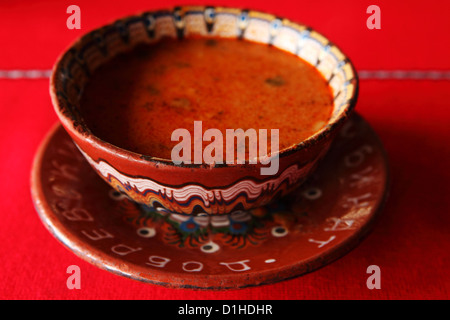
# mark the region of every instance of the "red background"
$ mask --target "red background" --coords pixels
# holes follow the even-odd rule
[[[48,79],[0,79],[0,178],[0,215],[0,298],[5,299],[448,299],[450,291],[450,201],[449,191],[450,171],[448,167],[450,158],[450,80],[361,80],[360,95],[356,110],[373,126],[385,144],[390,160],[392,185],[389,200],[373,231],[361,245],[339,260],[319,270],[301,277],[272,285],[239,290],[212,292],[168,289],[127,279],[99,269],[75,256],[51,236],[40,221],[31,201],[29,179],[32,160],[39,144],[56,119],[48,95]],[[269,12],[308,24],[337,44],[352,60],[358,70],[450,70],[448,37],[450,2],[433,0],[423,1],[249,1],[210,1],[209,4],[245,7]],[[189,1],[41,1],[0,1],[0,70],[27,69],[50,69],[57,56],[79,35],[122,16],[146,10],[193,2]],[[76,3],[81,9],[81,30],[67,30],[66,25],[66,7]],[[373,3],[381,7],[381,30],[369,30],[366,26],[366,8]],[[66,268],[73,263],[81,268],[81,290],[69,290],[66,286]],[[366,286],[366,268],[373,263],[381,268],[381,290],[369,290]]]

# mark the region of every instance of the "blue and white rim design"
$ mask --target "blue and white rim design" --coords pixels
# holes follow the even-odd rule
[[[334,109],[329,124],[336,122],[349,108],[353,104],[357,89],[357,76],[350,62],[338,48],[317,32],[307,27],[273,15],[254,11],[217,7],[178,7],[172,10],[164,10],[146,13],[122,19],[87,34],[74,44],[72,48],[62,57],[55,75],[56,93],[63,108],[73,111],[78,105],[82,89],[90,76],[98,67],[113,57],[139,44],[146,43],[153,43],[164,37],[179,38],[192,35],[207,37],[239,38],[250,41],[271,45],[295,55],[315,66],[328,82],[332,90],[334,98]]]

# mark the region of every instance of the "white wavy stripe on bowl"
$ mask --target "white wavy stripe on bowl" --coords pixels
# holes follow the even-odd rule
[[[79,148],[78,148],[90,164],[105,178],[112,176],[122,184],[135,188],[142,194],[149,190],[166,196],[170,199],[173,199],[179,203],[184,203],[194,196],[198,196],[202,199],[205,206],[209,206],[211,201],[222,201],[231,202],[240,193],[245,192],[249,200],[254,200],[261,195],[262,192],[269,190],[276,191],[283,181],[287,179],[290,186],[294,184],[302,178],[310,170],[314,163],[312,162],[305,165],[300,168],[295,164],[284,170],[280,175],[275,178],[261,182],[256,182],[250,179],[240,181],[226,188],[221,188],[207,189],[202,186],[194,184],[188,185],[178,188],[171,187],[160,184],[150,179],[132,177],[122,174],[105,161],[96,162]]]

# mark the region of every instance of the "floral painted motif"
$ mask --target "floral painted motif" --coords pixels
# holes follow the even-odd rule
[[[259,246],[269,237],[281,237],[287,234],[288,220],[292,220],[292,213],[289,208],[289,198],[271,205],[248,211],[236,211],[230,214],[217,216],[204,214],[196,216],[179,214],[170,212],[162,207],[153,207],[137,204],[120,193],[113,191],[117,195],[112,198],[118,201],[118,209],[123,216],[125,220],[140,230],[158,230],[163,235],[163,239],[166,243],[180,247],[195,248],[201,248],[205,252],[209,249],[208,244],[213,244],[238,248],[244,248],[248,246]],[[139,236],[148,237],[148,233],[143,234],[137,232]],[[300,216],[305,215],[301,212]]]

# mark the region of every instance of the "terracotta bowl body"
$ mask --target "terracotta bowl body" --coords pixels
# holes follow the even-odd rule
[[[226,214],[234,211],[252,209],[266,204],[286,194],[300,185],[315,168],[318,162],[325,154],[339,129],[347,119],[356,102],[358,87],[357,75],[349,59],[334,45],[323,36],[306,26],[266,13],[231,8],[190,6],[144,13],[124,18],[89,33],[77,40],[58,60],[53,69],[50,86],[50,92],[55,110],[64,127],[87,160],[102,178],[114,188],[137,202],[160,210],[188,214]],[[96,137],[85,124],[78,110],[83,88],[96,68],[118,54],[129,50],[138,44],[156,42],[163,37],[185,37],[191,36],[240,38],[244,41],[253,41],[273,46],[294,54],[315,66],[328,82],[333,91],[334,107],[328,125],[309,138],[279,152],[279,169],[277,175],[265,176],[260,174],[261,164],[205,165],[176,165],[170,160],[142,155],[122,149]]]

